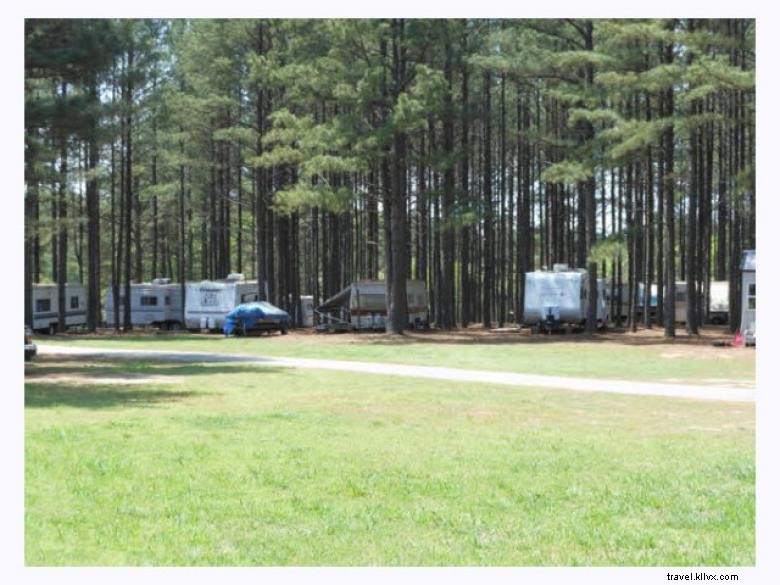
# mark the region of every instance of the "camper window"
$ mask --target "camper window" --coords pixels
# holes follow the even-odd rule
[[[218,303],[218,298],[216,293],[212,291],[203,291],[201,299],[201,306],[218,306],[219,302]]]
[[[165,296],[165,305],[170,305],[170,296]]]
[[[155,296],[141,296],[141,306],[157,306],[157,297]]]
[[[748,288],[748,310],[756,310],[756,283],[751,283]]]
[[[72,296],[70,300],[70,308],[73,309],[77,309],[79,306],[79,301],[78,296]]]
[[[51,310],[51,303],[50,299],[38,299],[36,302],[36,312],[45,312]]]
[[[258,294],[256,293],[245,293],[241,295],[241,301],[242,303],[251,302],[255,302],[259,300],[258,298]]]
[[[684,290],[677,290],[675,293],[675,301],[678,302],[685,302],[687,298],[687,290],[682,289]]]

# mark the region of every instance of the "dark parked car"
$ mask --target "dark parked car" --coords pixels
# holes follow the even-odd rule
[[[227,314],[223,330],[226,336],[233,335],[245,335],[263,331],[278,330],[285,335],[290,327],[291,321],[289,314],[285,311],[265,301],[240,304]]]

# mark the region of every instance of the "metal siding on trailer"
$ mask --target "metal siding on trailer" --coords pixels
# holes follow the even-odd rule
[[[534,325],[542,319],[545,307],[557,307],[560,313],[560,319],[564,322],[575,323],[582,322],[583,316],[581,290],[584,285],[582,273],[578,272],[547,272],[537,271],[526,273],[526,283],[523,322],[528,325]]]
[[[729,313],[729,281],[712,281],[710,284],[710,292],[709,313]]]
[[[740,330],[744,337],[746,342],[751,343],[755,343],[756,339],[756,320],[757,300],[756,279],[756,257],[755,250],[747,250],[743,252],[743,258],[741,266],[742,270],[742,312]],[[754,299],[754,308],[749,308],[749,301],[752,296]],[[750,294],[751,284],[753,288],[753,295]]]
[[[143,326],[170,321],[181,321],[181,298],[180,285],[175,284],[133,283],[131,287],[131,325]],[[114,326],[113,288],[110,285],[106,292],[106,300],[103,313],[104,322]],[[141,305],[141,297],[154,296],[157,300],[157,305]],[[123,303],[121,303],[122,296],[120,296],[119,318],[121,324],[124,319]],[[171,295],[171,305],[165,305],[165,299],[167,295]]]
[[[54,283],[33,283],[33,329],[47,329],[52,324],[58,324],[58,285]],[[65,299],[66,303],[65,318],[66,326],[81,325],[86,325],[86,292],[82,283],[66,283],[65,292]],[[36,302],[42,299],[49,299],[50,305],[48,311],[35,311]],[[72,296],[78,296],[78,309],[69,308]]]
[[[201,319],[211,320],[211,324],[206,325],[220,330],[224,325],[226,314],[241,303],[241,293],[257,292],[257,281],[233,280],[224,281],[203,281],[196,283],[188,283],[185,302],[185,324],[188,329],[201,329]],[[203,302],[205,298],[209,299],[208,303]]]

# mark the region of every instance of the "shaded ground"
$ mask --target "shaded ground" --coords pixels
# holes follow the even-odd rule
[[[450,331],[434,329],[427,331],[408,331],[402,336],[390,336],[381,332],[319,333],[310,328],[290,330],[287,336],[265,335],[260,337],[274,337],[281,343],[329,344],[335,342],[346,344],[381,344],[400,345],[414,343],[473,344],[536,343],[613,343],[632,346],[659,345],[682,347],[712,348],[712,343],[733,340],[733,334],[729,333],[726,326],[706,325],[700,328],[700,336],[688,336],[684,329],[677,329],[677,336],[671,339],[664,337],[663,329],[656,327],[649,329],[639,328],[635,333],[627,329],[608,328],[605,332],[589,335],[582,332],[546,334],[533,334],[529,328],[519,329],[507,326],[501,329],[486,329],[477,324],[464,329],[460,328]],[[135,330],[122,335],[129,340],[136,338],[144,339],[150,334],[169,336],[170,332],[148,328]],[[95,334],[81,333],[67,336],[87,339],[114,336],[114,330],[105,329]],[[180,336],[190,336],[185,331]],[[209,334],[195,334],[199,336],[209,336]]]

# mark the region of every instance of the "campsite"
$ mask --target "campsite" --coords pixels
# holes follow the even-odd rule
[[[756,407],[765,389],[757,387],[757,309],[755,19],[709,18],[71,19],[34,18],[25,20],[24,365],[24,560],[28,567],[55,566],[340,566],[749,567],[756,564]]]

